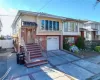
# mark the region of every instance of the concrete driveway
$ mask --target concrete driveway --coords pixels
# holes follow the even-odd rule
[[[16,55],[14,54],[11,56],[9,58],[7,62],[8,62],[8,67],[11,67],[12,68],[9,74],[6,79],[19,80],[86,80],[86,79],[91,77],[92,76],[96,75],[100,73],[100,65],[90,62],[86,60],[81,59],[70,54],[66,52],[58,50],[54,51],[48,51],[48,61],[49,63],[44,65],[31,68],[27,68],[22,65],[17,65],[16,62]],[[45,57],[46,55],[46,53],[42,53],[44,54]]]
[[[96,57],[92,57],[87,59],[86,60],[96,64],[100,65],[100,56],[94,56]]]
[[[100,66],[97,64],[90,62],[86,60],[81,59],[70,54],[69,54],[66,52],[58,50],[59,51],[50,51],[49,54],[50,54],[48,59],[50,64],[54,67],[55,67],[59,70],[67,74],[72,76],[77,79],[81,80],[85,80],[90,77],[96,75],[100,73]]]

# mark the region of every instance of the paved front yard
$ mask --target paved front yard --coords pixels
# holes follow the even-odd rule
[[[84,60],[74,56],[63,51],[58,50],[56,51],[49,51],[48,54],[48,59],[49,63],[44,65],[31,68],[27,68],[23,65],[17,65],[16,62],[16,58],[15,60],[16,55],[14,54],[13,54],[10,56],[9,57],[7,63],[8,63],[8,67],[11,67],[11,70],[9,74],[6,79],[21,80],[86,80],[86,79],[91,77],[92,76],[96,75],[100,73],[100,65],[94,63],[89,61],[90,60]],[[45,57],[45,52],[44,55]],[[100,59],[99,57],[98,59]]]

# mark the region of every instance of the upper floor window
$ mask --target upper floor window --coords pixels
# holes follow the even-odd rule
[[[44,29],[45,21],[43,19],[41,22],[41,29],[43,30]]]
[[[41,20],[41,29],[43,30],[47,30],[58,31],[59,29],[59,22],[57,21],[45,20]]]
[[[74,22],[64,22],[64,32],[77,32],[78,30],[78,23]]]

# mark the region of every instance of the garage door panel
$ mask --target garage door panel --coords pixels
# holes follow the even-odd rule
[[[59,37],[47,37],[47,50],[55,50],[59,49]]]

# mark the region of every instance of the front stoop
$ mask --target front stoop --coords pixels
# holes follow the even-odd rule
[[[27,51],[30,52],[30,62],[27,62],[27,60],[25,60],[25,66],[29,68],[31,67],[38,66],[43,64],[47,64],[48,62],[46,58],[44,56],[43,58],[42,52],[40,47],[37,43],[33,43],[31,44],[26,44]]]

